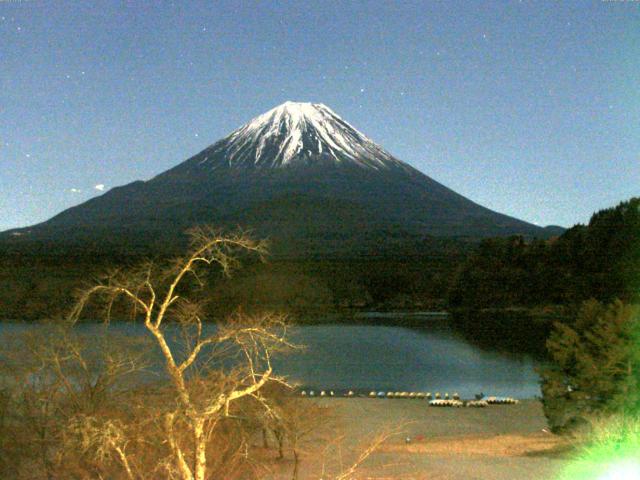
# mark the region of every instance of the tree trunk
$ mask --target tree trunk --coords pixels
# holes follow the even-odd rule
[[[269,447],[268,436],[268,432],[266,428],[264,428],[262,429],[263,441],[263,448],[268,449]]]
[[[293,448],[294,466],[293,472],[292,475],[292,480],[296,480],[298,479],[299,471],[299,455],[297,449],[298,448]]]
[[[284,436],[283,432],[276,430],[274,431],[278,444],[278,452],[279,454],[278,459],[283,459],[284,457]]]
[[[205,480],[206,470],[206,439],[204,435],[204,419],[198,419],[194,421],[194,439],[195,457],[194,480]]]
[[[171,449],[174,455],[180,475],[182,480],[193,480],[194,477],[189,466],[184,457],[182,450],[178,444],[174,432],[173,428],[174,414],[167,414],[165,417],[165,426],[167,438]]]

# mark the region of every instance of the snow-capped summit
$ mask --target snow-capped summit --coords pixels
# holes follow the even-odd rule
[[[200,164],[210,163],[213,168],[223,165],[232,167],[275,168],[329,161],[340,164],[350,164],[365,168],[384,169],[393,166],[406,166],[345,121],[324,104],[288,101],[256,117],[207,149],[207,154]]]

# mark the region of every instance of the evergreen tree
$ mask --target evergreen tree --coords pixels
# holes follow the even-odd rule
[[[592,414],[625,412],[637,414],[640,410],[640,310],[637,306],[627,305],[618,300],[605,306],[594,299],[583,303],[574,324],[557,323],[547,342],[552,364],[541,372],[544,411],[551,427],[556,430],[570,427],[577,422],[587,420]]]
[[[450,289],[448,300],[454,307],[477,308],[513,306],[529,306],[550,304],[577,305],[590,298],[595,298],[603,302],[610,302],[617,298],[627,302],[640,301],[640,208],[640,198],[633,198],[614,207],[595,212],[588,225],[577,225],[564,232],[560,237],[549,240],[526,241],[520,237],[486,239],[459,269]]]

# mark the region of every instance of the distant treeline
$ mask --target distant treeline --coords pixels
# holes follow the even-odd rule
[[[220,318],[238,308],[251,311],[266,310],[285,311],[303,319],[313,314],[365,309],[400,310],[445,308],[447,290],[457,269],[473,246],[461,244],[443,251],[431,251],[409,255],[322,259],[270,258],[264,263],[248,258],[231,277],[222,277],[219,271],[212,270],[205,289],[196,294],[205,297],[212,316]],[[76,249],[72,254],[68,252],[13,252],[0,255],[0,318],[29,320],[46,318],[67,311],[73,303],[73,292],[113,268],[133,265],[148,258],[141,254],[124,255]],[[169,260],[170,254],[153,257],[156,263],[161,264]]]
[[[199,293],[207,298],[212,313],[220,317],[239,307],[249,310],[277,310],[289,312],[301,318],[307,313],[343,312],[349,310],[433,310],[448,309],[470,311],[516,307],[530,309],[545,306],[574,306],[591,297],[607,303],[615,298],[633,302],[640,290],[640,198],[635,198],[594,214],[588,225],[577,225],[552,240],[526,240],[521,237],[497,238],[480,241],[435,239],[388,248],[381,239],[380,252],[350,257],[318,258],[271,257],[265,264],[249,258],[231,278],[220,277],[220,272],[212,271],[207,289]],[[148,258],[160,264],[182,251],[177,248],[152,251],[141,249],[127,251],[121,247],[111,249],[98,245],[52,245],[35,243],[26,247],[0,248],[0,319],[45,319],[67,310],[73,302],[73,291],[112,268],[136,264]]]
[[[617,298],[627,302],[637,301],[640,290],[640,198],[634,198],[615,207],[599,211],[592,216],[588,225],[576,225],[557,238],[527,242],[521,237],[500,238],[485,240],[460,268],[451,286],[448,297],[449,306],[475,309],[518,306],[563,305],[577,305],[588,299],[593,298],[607,303]]]

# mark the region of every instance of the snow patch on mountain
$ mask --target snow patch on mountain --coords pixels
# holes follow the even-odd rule
[[[200,163],[205,164],[215,159],[222,159],[228,166],[241,167],[279,168],[302,163],[308,164],[318,160],[331,161],[341,164],[352,164],[360,167],[378,170],[392,167],[411,168],[395,158],[345,121],[324,104],[316,103],[286,102],[255,118],[209,148],[205,157]]]

